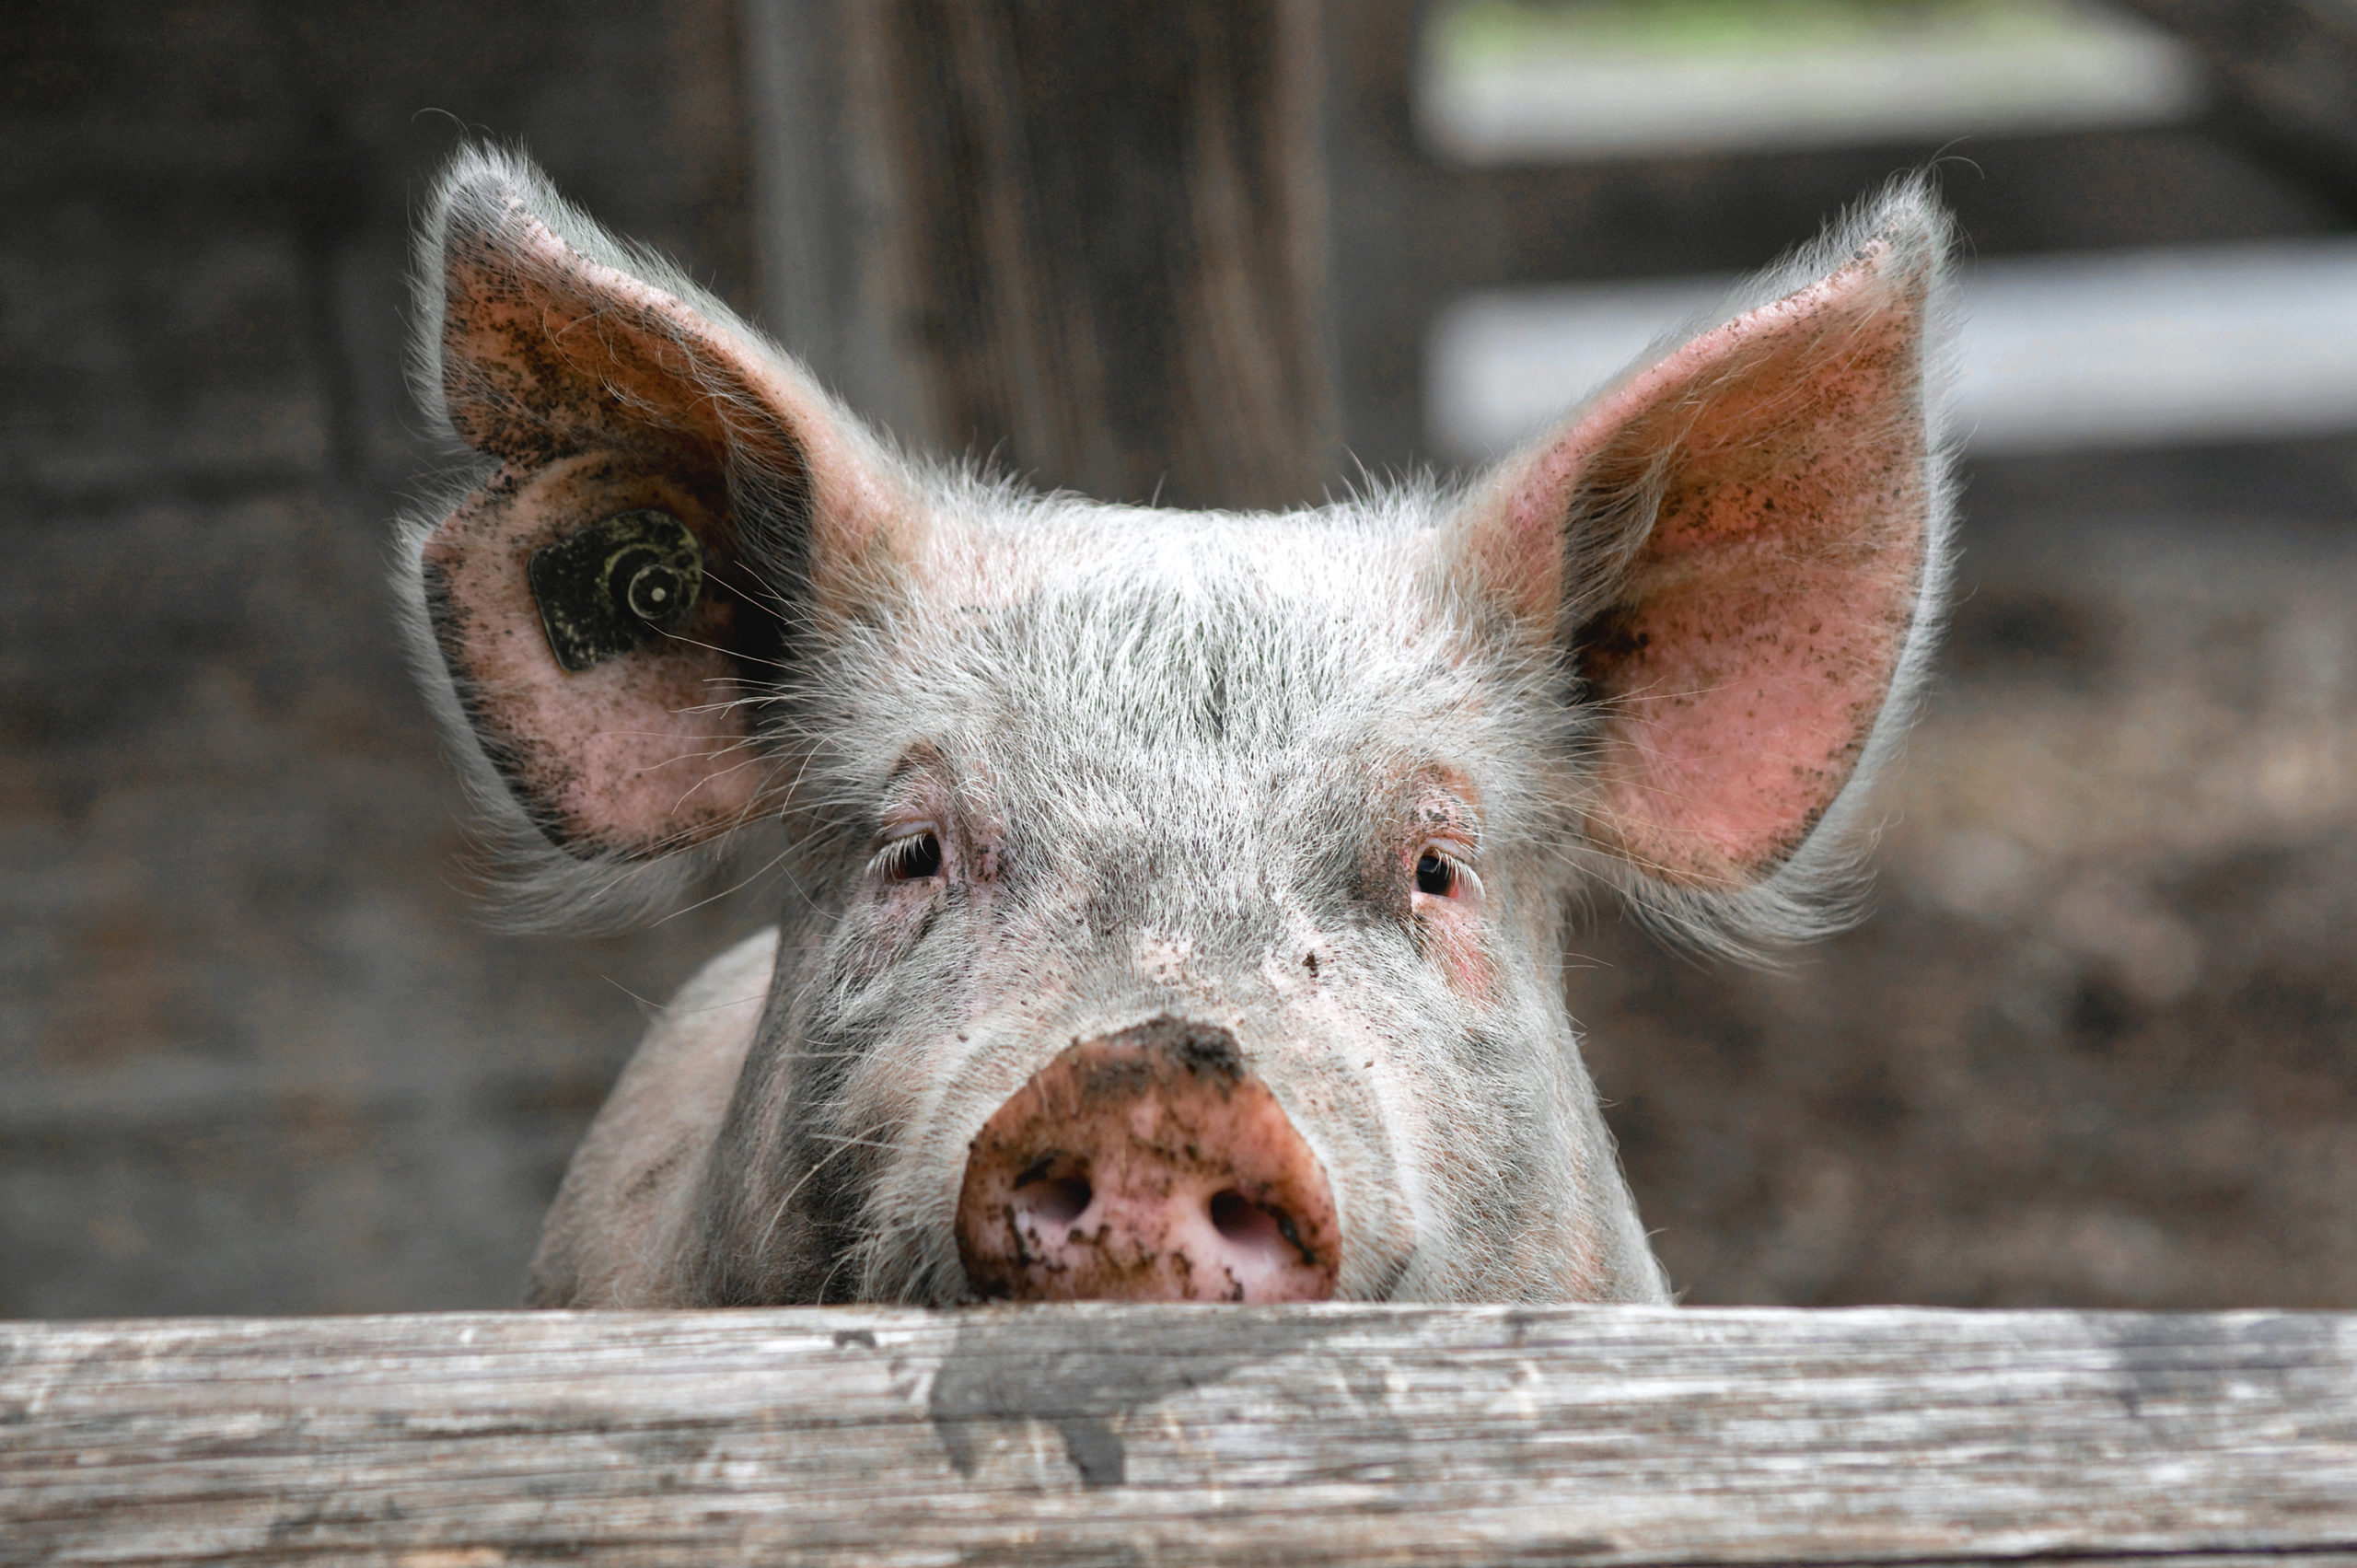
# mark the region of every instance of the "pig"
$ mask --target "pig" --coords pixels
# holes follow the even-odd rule
[[[399,574],[422,679],[482,812],[517,919],[545,926],[628,926],[723,876],[773,871],[779,923],[715,958],[661,1014],[570,1164],[529,1272],[531,1303],[587,1307],[1067,1299],[1666,1302],[1671,1295],[1620,1170],[1565,1000],[1566,944],[1586,902],[1607,894],[1680,943],[1741,958],[1838,928],[1857,907],[1872,775],[1900,740],[1939,618],[1951,489],[1936,401],[1948,227],[1922,183],[1902,180],[1588,401],[1551,433],[1468,482],[1409,478],[1282,516],[1102,504],[908,455],[865,426],[787,355],[660,259],[607,236],[516,155],[477,148],[447,170],[421,230],[420,395],[460,459],[441,502],[404,524]]]

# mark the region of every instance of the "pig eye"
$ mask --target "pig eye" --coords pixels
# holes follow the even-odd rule
[[[1469,877],[1463,865],[1436,847],[1426,846],[1419,856],[1414,868],[1415,889],[1418,893],[1435,898],[1454,897],[1463,890]]]
[[[929,830],[906,834],[886,844],[877,856],[873,865],[888,880],[897,882],[923,879],[938,876],[942,870],[943,857],[939,841],[935,833]]]

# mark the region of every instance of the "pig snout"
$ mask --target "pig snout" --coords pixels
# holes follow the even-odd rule
[[[1334,1294],[1340,1260],[1339,1226],[1330,1189],[1318,1159],[1261,1079],[1247,1072],[1234,1037],[1223,1028],[1166,1017],[1067,1048],[994,1111],[970,1145],[955,1222],[958,1251],[970,1286],[983,1297],[1265,1302],[1327,1299]]]

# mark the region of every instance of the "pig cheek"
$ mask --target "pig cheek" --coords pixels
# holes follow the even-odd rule
[[[882,978],[929,933],[939,915],[939,900],[924,891],[896,888],[886,894],[854,926],[845,932],[843,945],[837,954],[836,969],[842,981],[857,987],[871,984]]]
[[[1422,912],[1418,923],[1418,945],[1427,961],[1432,964],[1452,993],[1474,1006],[1487,1009],[1495,999],[1498,982],[1496,967],[1488,952],[1480,920],[1460,910],[1447,907]]]
[[[958,1065],[956,1054],[937,1031],[928,1030],[875,1045],[861,1060],[843,1086],[832,1122],[837,1134],[866,1147],[874,1167],[865,1206],[865,1220],[878,1233],[937,1230],[945,1236],[953,1219],[958,1171],[944,1139],[910,1133],[911,1130],[937,1126],[944,1119],[944,1100],[954,1099]]]
[[[1048,1000],[1039,990],[1026,997],[1022,1010],[992,993],[1001,989],[966,971],[953,980],[921,979],[926,996],[911,998],[915,1015],[908,1027],[877,1042],[863,1056],[845,1084],[845,1099],[859,1108],[863,1128],[877,1130],[890,1146],[883,1161],[904,1182],[910,1202],[897,1212],[939,1211],[940,1224],[948,1224],[967,1142],[949,1129],[969,1123],[976,1127],[1024,1081],[1020,1051],[1008,1047],[1035,1034],[1030,1013]]]
[[[866,905],[866,914],[848,935],[842,970],[856,983],[871,983],[911,955],[914,949],[946,922],[954,927],[945,939],[953,939],[958,927],[971,930],[978,924],[987,931],[992,915],[989,884],[945,884],[931,878],[885,886]]]
[[[1345,1234],[1340,1295],[1347,1299],[1387,1299],[1423,1246],[1445,1237],[1447,1227],[1427,1191],[1425,1151],[1440,1142],[1426,1110],[1459,1099],[1434,1058],[1411,1043],[1431,1035],[1436,1025],[1428,1009],[1403,1005],[1399,987],[1382,978],[1417,961],[1382,943],[1376,950],[1351,937],[1296,921],[1290,943],[1268,954],[1260,976],[1280,1006],[1283,1037],[1305,1045],[1304,1055],[1283,1074],[1286,1108],[1329,1175]]]

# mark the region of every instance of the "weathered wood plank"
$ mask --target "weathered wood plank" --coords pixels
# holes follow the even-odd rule
[[[2087,1560],[2357,1561],[2357,1316],[1357,1307],[1252,1309],[1083,1307],[942,1314],[872,1309],[0,1325],[0,1562],[342,1562],[454,1565],[555,1557],[601,1564],[778,1562],[1736,1563]]]

